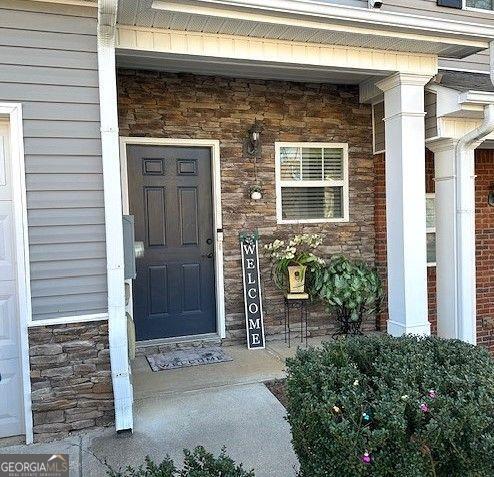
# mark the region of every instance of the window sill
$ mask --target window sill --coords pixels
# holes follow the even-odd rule
[[[485,9],[472,7],[467,7],[465,6],[462,10],[475,12],[479,13],[494,14],[494,10]]]
[[[309,224],[313,224],[336,223],[348,223],[350,218],[346,217],[347,218],[331,219],[316,219],[294,220],[290,220],[278,219],[277,222],[278,225],[284,225]]]

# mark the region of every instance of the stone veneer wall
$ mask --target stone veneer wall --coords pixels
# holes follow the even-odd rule
[[[259,228],[262,243],[304,232],[324,234],[323,255],[344,254],[374,263],[374,170],[373,166],[371,108],[358,102],[358,87],[295,83],[276,81],[249,80],[128,70],[118,70],[119,129],[122,136],[212,139],[220,140],[225,272],[227,336],[230,340],[245,339],[245,329],[239,243],[239,231]],[[275,141],[349,143],[350,223],[304,225],[276,225],[275,169]],[[266,257],[261,256],[261,264],[266,331],[269,336],[281,333],[283,329],[282,319],[283,311],[282,296],[270,280],[270,268]],[[245,156],[243,148],[248,129],[256,118],[264,123],[262,158],[258,161],[259,178],[263,186],[263,200],[250,201],[249,187],[254,184],[254,164]],[[320,308],[311,310],[311,334],[325,334],[333,323]],[[368,329],[375,329],[374,319],[365,324]]]
[[[40,441],[63,437],[72,432],[95,427],[110,425],[114,419],[114,408],[110,364],[107,322],[96,322],[35,327],[29,329],[30,358],[32,395],[32,404],[35,440]]]
[[[494,287],[491,282],[494,271],[494,208],[488,205],[487,200],[488,194],[492,189],[494,182],[494,150],[484,150],[478,149],[476,153],[475,160],[476,186],[476,238],[477,294],[477,331],[478,343],[485,346],[494,354]],[[376,260],[384,280],[386,275],[386,228],[384,155],[375,155],[375,172],[376,186],[375,207],[376,215],[375,219],[376,227]],[[437,333],[436,298],[436,278],[435,267],[428,267],[428,276],[429,319],[433,333]],[[434,192],[434,155],[426,149],[426,191],[430,193]],[[379,328],[385,331],[387,315],[384,309],[379,319]]]

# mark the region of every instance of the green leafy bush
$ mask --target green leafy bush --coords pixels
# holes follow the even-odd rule
[[[226,455],[225,448],[217,458],[212,454],[207,452],[203,447],[198,447],[193,451],[184,450],[185,457],[184,462],[183,469],[179,470],[175,467],[174,462],[167,456],[163,462],[159,464],[154,463],[149,457],[146,457],[145,464],[137,468],[128,467],[125,471],[116,471],[109,466],[107,474],[110,477],[255,477],[254,471],[245,471],[241,465],[236,465],[234,461]]]
[[[314,270],[312,288],[312,294],[322,300],[326,305],[329,311],[335,313],[340,326],[339,334],[359,334],[362,321],[365,315],[375,312],[381,302],[382,294],[382,285],[377,270],[360,261],[354,261],[340,255],[331,259],[328,264]]]
[[[326,343],[319,349],[299,350],[296,357],[288,360],[287,394],[288,398],[288,419],[292,428],[293,444],[301,465],[301,477],[382,476],[417,477],[431,476],[474,477],[494,476],[494,361],[486,350],[459,341],[434,338],[374,336],[353,338]]]

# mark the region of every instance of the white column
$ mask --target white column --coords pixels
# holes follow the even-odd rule
[[[456,160],[456,215],[457,265],[457,295],[458,299],[457,314],[458,325],[457,338],[472,344],[476,344],[476,278],[475,215],[475,148],[480,145],[481,141],[464,148],[459,148]]]
[[[388,282],[388,333],[396,337],[406,334],[430,335],[430,325],[428,319],[427,294],[425,192],[425,152],[424,87],[431,77],[398,73],[376,84],[384,93],[385,105],[386,173],[387,256]]]
[[[457,309],[456,262],[456,214],[455,153],[458,142],[457,140],[445,138],[428,143],[427,147],[434,153],[435,177],[436,240],[436,288],[438,336],[445,338],[458,338]]]
[[[475,186],[474,157],[475,149],[479,143],[472,143],[467,147],[460,148],[458,139],[443,138],[427,144],[435,156],[436,233],[436,274],[438,335],[445,338],[459,339],[474,344],[476,343],[476,279],[475,256]]]

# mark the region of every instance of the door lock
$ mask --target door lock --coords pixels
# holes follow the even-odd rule
[[[211,259],[212,257],[213,259],[213,253],[211,252],[212,253],[204,254],[203,253],[202,257]]]
[[[206,243],[210,245],[211,243],[212,245],[213,240],[210,238],[209,237],[206,241]]]

